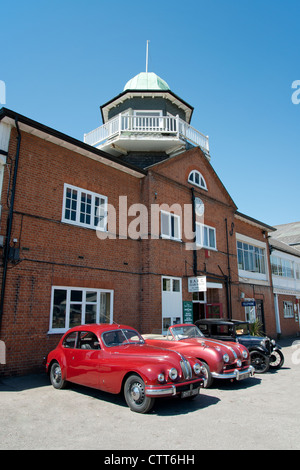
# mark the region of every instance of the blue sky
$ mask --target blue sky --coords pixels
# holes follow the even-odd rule
[[[99,107],[122,91],[126,82],[135,75],[145,70],[146,41],[150,39],[149,50],[149,71],[154,72],[167,81],[172,91],[194,107],[191,125],[210,137],[211,163],[241,212],[271,225],[300,221],[299,199],[300,157],[299,145],[300,125],[300,105],[292,104],[292,83],[300,78],[300,0],[234,0],[140,1],[52,0],[47,2],[31,0],[17,0],[13,2],[2,2],[0,10],[1,23],[0,78],[6,85],[6,107],[81,140],[84,134],[102,124]]]

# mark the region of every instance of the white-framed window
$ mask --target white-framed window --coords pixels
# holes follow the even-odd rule
[[[63,208],[62,213],[62,222],[64,222],[80,226],[106,231],[107,227],[107,197],[81,188],[73,186],[69,184],[64,184]]]
[[[238,265],[239,270],[256,273],[262,274],[266,274],[265,257],[265,250],[262,248],[241,241],[237,241],[237,245]]]
[[[162,278],[162,331],[165,335],[170,325],[182,323],[182,279],[164,276]]]
[[[159,129],[163,127],[162,112],[161,110],[133,110],[133,128],[139,130],[143,130],[148,131],[155,130]]]
[[[175,240],[181,240],[180,216],[179,216],[175,214],[164,211],[161,211],[161,237],[164,238]]]
[[[286,259],[272,255],[271,255],[270,259],[271,263],[271,266],[272,274],[279,276],[291,278],[293,278],[296,276],[297,279],[299,279],[299,269],[299,265],[295,266],[295,275],[294,272],[293,262],[287,259]]]
[[[211,250],[215,250],[217,249],[216,242],[216,228],[212,227],[196,222],[196,243],[197,245]]]
[[[294,316],[293,303],[288,301],[284,301],[283,304],[283,308],[284,318],[293,318]]]
[[[113,318],[113,290],[108,290],[88,288],[73,287],[57,286],[53,286],[51,294],[51,305],[49,333],[60,333],[68,330],[69,328],[83,324],[100,323],[111,323]]]
[[[203,189],[207,190],[207,187],[206,182],[204,178],[201,173],[197,170],[192,170],[189,175],[188,178],[188,182]]]

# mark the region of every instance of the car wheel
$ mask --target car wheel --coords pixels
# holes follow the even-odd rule
[[[210,369],[207,363],[203,361],[201,361],[206,370],[206,376],[207,374],[206,382],[203,388],[208,388],[212,385],[213,379]]]
[[[274,350],[271,355],[270,358],[270,368],[274,369],[278,369],[281,368],[284,363],[284,356],[282,352],[278,350]]]
[[[67,383],[62,377],[61,367],[60,366],[58,362],[54,362],[51,366],[50,373],[50,380],[53,387],[57,389],[61,389],[65,387]]]
[[[264,354],[258,351],[250,351],[251,364],[254,368],[255,369],[255,373],[262,373],[260,374],[267,372],[269,369],[269,358]]]
[[[153,406],[155,400],[153,398],[145,396],[145,384],[141,377],[137,375],[132,375],[127,378],[124,387],[124,396],[127,404],[131,410],[136,412],[143,413],[147,413]]]

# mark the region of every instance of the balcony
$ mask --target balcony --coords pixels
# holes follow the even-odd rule
[[[201,147],[207,155],[209,152],[209,138],[198,131],[177,116],[153,116],[149,110],[149,114],[144,112],[142,116],[138,115],[120,114],[96,129],[84,135],[84,142],[116,156],[128,153],[128,151],[140,151],[159,152],[163,151],[170,154],[185,148],[186,143]]]

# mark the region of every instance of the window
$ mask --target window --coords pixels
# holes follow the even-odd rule
[[[83,324],[100,323],[110,323],[112,319],[113,303],[113,291],[107,291],[100,289],[77,288],[69,287],[52,287],[52,293],[50,323],[50,332],[61,332],[75,326]]]
[[[66,184],[64,186],[64,193],[63,206],[62,221],[65,222],[81,226],[106,231],[107,197],[88,191]]]
[[[196,244],[204,248],[216,250],[216,232],[215,228],[207,226],[208,225],[201,224],[197,222],[196,225]]]
[[[292,318],[294,317],[293,308],[293,303],[291,302],[285,301],[283,302],[284,318]]]
[[[180,279],[170,278],[163,278],[163,292],[181,292],[181,281]]]
[[[203,189],[207,190],[207,186],[205,180],[199,171],[195,170],[191,171],[188,178],[188,182]]]
[[[133,128],[136,130],[140,130],[149,131],[161,129],[163,126],[162,111],[144,110],[136,111],[135,109],[134,113],[133,124]]]
[[[237,241],[238,266],[239,269],[245,271],[263,274],[266,274],[265,261],[265,250],[261,248],[239,241]]]
[[[170,213],[162,211],[161,212],[161,234],[162,238],[167,238],[175,240],[179,240],[181,239],[180,228],[180,216]]]
[[[271,262],[271,266],[272,274],[279,276],[291,278],[294,278],[294,274],[293,263],[292,261],[275,256],[272,255],[270,258]],[[298,280],[299,278],[299,269],[299,265],[296,265],[296,271],[295,269],[296,277]]]

